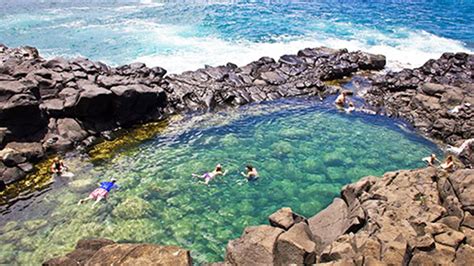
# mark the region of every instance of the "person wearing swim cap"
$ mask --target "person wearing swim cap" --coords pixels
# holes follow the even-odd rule
[[[192,176],[200,179],[204,179],[204,182],[207,186],[208,184],[208,183],[216,177],[220,175],[225,176],[227,172],[228,171],[223,171],[221,164],[217,164],[214,170],[210,172],[207,172],[202,175],[198,175],[193,173]]]
[[[92,193],[90,193],[88,197],[84,199],[81,199],[78,203],[79,205],[84,203],[87,201],[92,200],[96,200],[93,204],[93,206],[103,199],[107,198],[110,191],[115,188],[118,188],[118,185],[116,185],[116,181],[118,181],[114,178],[112,178],[110,182],[103,182],[99,183],[100,187],[95,189]]]

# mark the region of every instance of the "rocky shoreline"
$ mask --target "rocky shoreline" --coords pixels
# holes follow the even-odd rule
[[[338,92],[336,88],[327,85],[323,82],[343,78],[361,70],[381,70],[385,65],[385,56],[325,48],[306,49],[299,51],[297,55],[284,55],[277,61],[266,56],[241,68],[229,62],[226,66],[211,67],[165,76],[166,70],[159,67],[148,68],[142,62],[113,68],[101,63],[82,58],[70,60],[59,58],[48,60],[41,58],[37,50],[31,47],[9,48],[0,45],[0,158],[0,178],[7,186],[24,178],[34,170],[33,164],[50,155],[75,149],[84,150],[96,144],[99,139],[113,139],[115,131],[149,121],[161,120],[171,114],[238,106],[253,102],[289,97],[318,95],[322,97]]]
[[[382,70],[385,64],[385,56],[323,48],[300,50],[297,55],[284,55],[277,61],[265,57],[240,68],[230,63],[225,66],[209,67],[176,75],[165,75],[166,71],[160,67],[150,68],[138,63],[114,68],[85,59],[65,60],[60,58],[49,60],[42,59],[34,48],[27,47],[10,49],[0,46],[0,134],[2,162],[0,166],[1,180],[8,184],[20,180],[33,170],[32,164],[50,154],[77,148],[84,149],[93,145],[101,138],[113,138],[113,132],[122,128],[147,121],[159,120],[171,114],[199,110],[211,110],[286,97],[309,96],[324,97],[338,92],[339,88],[328,85],[325,81],[337,80],[363,70]],[[224,262],[215,264],[240,265],[274,265],[325,263],[335,265],[409,265],[430,264],[465,265],[474,263],[474,170],[469,169],[474,161],[473,155],[466,150],[459,156],[462,161],[455,172],[449,173],[433,167],[387,173],[382,178],[366,177],[341,189],[341,196],[324,210],[308,219],[292,212],[290,208],[284,208],[269,217],[270,225],[248,227],[240,238],[229,242]],[[386,73],[370,78],[370,85],[360,85],[356,92],[380,113],[405,118],[424,134],[441,142],[458,146],[473,135],[474,75],[474,54],[444,54],[439,60],[430,60],[421,68]],[[97,263],[92,258],[110,257],[110,263],[161,263],[167,265],[190,265],[192,261],[188,252],[178,248],[153,245],[116,244],[108,240],[91,240],[78,243],[76,250],[66,256],[47,261],[46,265],[89,265]]]

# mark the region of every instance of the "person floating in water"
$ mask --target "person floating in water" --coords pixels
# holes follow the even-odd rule
[[[422,160],[427,162],[428,166],[434,166],[436,162],[440,162],[437,158],[435,154],[432,154],[428,157],[422,158]]]
[[[216,177],[220,175],[225,176],[227,172],[228,171],[223,171],[221,164],[217,164],[214,170],[210,172],[207,172],[202,175],[194,174],[193,172],[192,176],[200,179],[204,179],[204,182],[206,185],[212,180]]]
[[[452,154],[451,156],[450,154],[440,166],[443,169],[449,172],[454,170],[454,162]]]
[[[253,181],[257,179],[258,179],[259,176],[256,168],[251,165],[247,165],[246,168],[247,173],[241,172],[241,176],[242,175],[249,181]]]
[[[50,167],[50,171],[54,174],[58,175],[62,175],[62,173],[68,169],[65,165],[63,161],[59,157],[55,157],[51,166]]]
[[[79,205],[84,203],[87,201],[92,200],[96,200],[93,204],[93,206],[103,199],[107,198],[110,191],[115,188],[118,188],[118,185],[116,185],[116,181],[118,181],[114,178],[112,178],[110,182],[102,182],[100,183],[100,187],[95,189],[87,198],[83,199],[81,199],[78,203]]]

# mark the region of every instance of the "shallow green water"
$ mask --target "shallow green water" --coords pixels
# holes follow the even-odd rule
[[[197,116],[170,126],[168,132],[142,144],[122,151],[107,161],[93,165],[85,158],[69,158],[67,162],[77,175],[71,180],[57,180],[50,191],[4,216],[0,225],[0,263],[37,264],[45,259],[69,252],[78,240],[85,237],[106,237],[117,241],[146,242],[178,245],[192,250],[192,257],[198,261],[222,261],[227,241],[240,235],[245,226],[265,223],[268,215],[285,205],[306,216],[314,214],[329,204],[343,185],[367,175],[380,175],[387,171],[424,166],[420,158],[439,151],[435,145],[409,131],[399,123],[388,118],[355,113],[350,115],[306,101],[286,101],[254,106],[232,113]],[[91,209],[91,204],[78,206],[77,202],[95,188],[95,184],[111,177],[116,177],[121,188],[111,193],[109,201]],[[206,186],[191,178],[191,173],[202,173],[210,170],[219,162],[230,172]],[[239,173],[247,162],[256,165],[262,177],[255,182],[245,183]]]

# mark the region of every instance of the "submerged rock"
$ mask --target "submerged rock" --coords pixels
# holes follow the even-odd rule
[[[107,239],[92,239],[90,240],[80,240],[76,246],[75,250],[67,255],[49,260],[43,263],[43,265],[130,265],[184,265],[188,266],[192,265],[192,260],[189,251],[173,246],[164,246],[148,244],[119,244]]]
[[[112,212],[113,215],[123,219],[136,219],[148,217],[152,211],[152,207],[150,203],[138,197],[133,197],[125,199],[125,201],[116,206]]]

